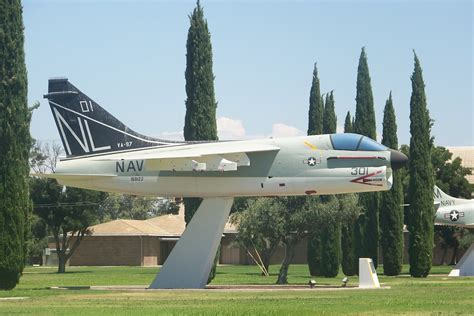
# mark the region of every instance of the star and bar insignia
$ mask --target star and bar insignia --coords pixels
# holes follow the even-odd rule
[[[304,160],[303,162],[304,164],[308,164],[310,166],[316,166],[314,165],[319,164],[321,163],[321,159],[320,158],[310,157],[309,158]]]
[[[449,219],[454,222],[458,221],[460,219],[458,218],[464,217],[464,212],[460,212],[456,210],[453,210],[448,213],[445,213],[444,215],[445,219]]]

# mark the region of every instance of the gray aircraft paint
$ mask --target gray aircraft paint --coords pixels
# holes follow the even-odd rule
[[[449,225],[465,227],[474,227],[474,200],[461,199],[452,197],[448,195],[435,186],[434,189],[434,196],[435,204],[437,207],[436,213],[435,224],[442,225]]]
[[[113,192],[123,192],[136,195],[201,196],[211,196],[214,189],[221,196],[228,186],[230,196],[286,195],[306,195],[310,190],[312,194],[330,194],[329,189],[336,190],[332,193],[363,192],[386,190],[391,187],[390,151],[343,151],[333,150],[328,135],[289,138],[232,142],[235,146],[245,148],[247,143],[272,145],[281,149],[274,151],[247,153],[251,165],[238,167],[237,171],[193,171],[147,170],[147,160],[126,159],[127,153],[119,154],[124,160],[114,160],[110,154],[105,157],[92,157],[60,161],[56,174],[100,174],[115,175],[110,177],[89,178],[75,179],[72,175],[70,180],[63,178],[58,180],[63,184]],[[360,169],[364,172],[381,171],[384,178],[381,185],[368,185],[350,182],[360,176]],[[341,157],[379,157],[366,160],[362,159],[334,161],[327,158]],[[210,144],[188,145],[194,148],[219,146],[219,142]],[[316,162],[313,166],[307,162],[311,158],[315,158]],[[167,185],[169,189],[163,190],[161,184]],[[318,149],[313,149],[306,144],[310,144]],[[202,189],[208,188],[209,192]]]

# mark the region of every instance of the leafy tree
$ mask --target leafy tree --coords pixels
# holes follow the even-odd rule
[[[34,213],[46,223],[54,238],[58,257],[58,273],[64,273],[66,270],[66,264],[82,241],[83,237],[91,233],[89,227],[98,222],[97,208],[99,204],[105,197],[105,193],[68,187],[65,189],[53,179],[34,179],[31,183],[31,194],[35,204]]]
[[[161,198],[155,198],[134,196],[122,194],[109,194],[107,198],[100,206],[99,211],[99,220],[102,222],[118,219],[126,219],[143,220],[157,216],[167,214],[177,214],[179,210],[179,206],[172,200]]]
[[[325,252],[321,252],[321,261],[319,270],[323,276],[331,277],[337,274],[339,268],[341,252],[340,237],[330,232],[328,226],[333,226],[332,223],[343,222],[347,222],[356,213],[360,212],[360,207],[357,205],[358,199],[357,195],[349,195],[331,196],[321,199],[316,199],[312,197],[290,197],[277,199],[282,213],[285,234],[282,240],[286,250],[285,257],[281,266],[277,283],[282,284],[287,283],[287,274],[290,263],[294,256],[295,246],[308,231],[317,231],[321,232],[321,246],[327,248]]]
[[[204,18],[204,12],[198,0],[195,8],[190,17],[190,26],[188,32],[186,47],[187,52],[186,57],[186,67],[185,74],[187,98],[185,102],[186,106],[186,110],[184,130],[184,137],[186,141],[218,140],[217,132],[216,113],[217,103],[215,99],[214,88],[214,76],[212,68],[212,48],[210,35],[207,22]],[[184,198],[185,210],[185,220],[187,225],[203,200],[197,198]],[[214,278],[216,264],[211,270],[209,282]]]
[[[353,131],[352,121],[351,118],[350,111],[348,111],[345,118],[344,129],[344,133],[352,133]]]
[[[355,122],[353,127],[355,132],[375,140],[376,138],[376,129],[375,114],[371,83],[365,48],[362,48],[359,60],[357,79],[356,107]],[[364,210],[364,225],[358,224],[362,231],[363,242],[358,245],[365,245],[357,250],[360,256],[373,258],[372,259],[376,268],[377,267],[379,240],[379,215],[378,213],[380,201],[378,192],[372,193],[360,193],[360,200]]]
[[[466,176],[471,174],[471,170],[462,166],[462,160],[458,157],[452,160],[452,153],[447,149],[443,147],[433,147],[431,154],[432,163],[435,174],[435,182],[438,187],[448,194],[454,197],[465,198],[471,198],[472,189],[467,180]],[[436,225],[434,229],[435,236],[444,247],[440,264],[448,263],[452,265],[456,263],[456,259],[459,249],[466,248],[471,245],[464,243],[464,240],[470,240],[474,235],[469,229],[453,226]],[[449,247],[453,249],[451,258],[446,261],[446,254]]]
[[[381,239],[383,258],[383,267],[385,275],[399,275],[402,269],[404,245],[403,238],[403,187],[398,169],[393,172],[393,185],[391,189],[382,193],[380,222],[381,224]],[[382,144],[390,148],[398,149],[398,143],[396,119],[391,92],[386,103],[384,111]]]
[[[7,290],[13,289],[18,283],[23,271],[26,255],[27,218],[31,206],[28,194],[28,183],[29,169],[28,164],[29,152],[32,140],[29,131],[31,115],[27,103],[27,76],[25,63],[22,9],[20,1],[14,0],[12,1],[2,1],[0,5],[0,76],[1,80],[0,91],[0,289]]]
[[[452,160],[452,153],[446,148],[438,146],[432,148],[431,155],[431,159],[435,176],[435,183],[441,190],[454,197],[471,199],[471,187],[467,181],[466,176],[471,174],[471,170],[462,166],[462,160],[458,157]],[[456,257],[459,249],[466,248],[462,240],[469,240],[473,234],[467,229],[459,227],[451,226],[436,225],[434,229],[435,237],[443,247],[443,254],[439,264],[455,264]],[[454,249],[450,259],[446,259],[446,255],[449,248]]]
[[[84,236],[91,233],[89,227],[98,222],[99,217],[98,212],[99,204],[106,198],[106,193],[67,187],[58,184],[56,180],[52,179],[38,178],[32,178],[30,181],[30,192],[34,205],[34,214],[43,220],[46,224],[48,229],[52,234],[56,244],[56,249],[58,257],[58,273],[64,273],[66,269],[66,263],[80,244]],[[62,152],[61,148],[58,144],[48,145],[50,144],[40,145],[37,144],[32,151],[32,157],[30,161],[32,169],[37,172],[43,172],[54,171],[56,166],[57,161]]]
[[[310,92],[309,104],[310,102],[308,117],[308,135],[314,135],[323,134],[323,113],[324,111],[322,99],[320,91],[320,81],[318,77],[318,72],[316,62],[314,65],[312,84]]]
[[[462,159],[459,157],[452,159],[452,153],[444,147],[439,146],[437,147],[433,147],[431,153],[431,159],[435,176],[435,184],[450,195],[456,197],[470,199],[472,190],[466,178],[466,176],[471,174],[471,169],[462,166]]]
[[[452,226],[437,225],[434,229],[435,238],[438,242],[436,243],[439,244],[443,247],[443,253],[440,260],[438,264],[442,265],[444,264],[448,264],[452,265],[456,263],[455,261],[458,249],[460,244],[459,242],[463,228]],[[453,248],[453,253],[450,260],[446,262],[447,249]]]
[[[58,273],[64,273],[67,262],[82,241],[83,237],[90,234],[89,226],[97,223],[98,219],[97,210],[99,202],[103,200],[105,193],[73,188],[69,187],[65,189],[52,179],[33,179],[31,182],[31,194],[35,204],[34,213],[46,223],[54,238],[58,257]]]
[[[330,92],[330,93],[326,95],[326,99],[324,111],[323,129],[323,133],[325,134],[329,134],[336,133],[337,127],[337,118],[335,112],[335,105],[333,91]]]
[[[238,228],[236,240],[248,253],[253,253],[256,261],[260,255],[264,270],[269,271],[270,260],[281,240],[283,236],[283,219],[280,215],[281,211],[273,198],[260,198],[258,199],[249,199],[248,203],[245,209],[239,212],[234,213],[231,219],[232,223],[236,224]],[[266,274],[262,270],[262,275]],[[255,255],[257,251],[259,255]]]
[[[43,251],[48,245],[47,240],[48,232],[46,223],[41,218],[34,214],[30,214],[29,219],[30,224],[29,225],[30,229],[28,237],[27,246],[27,264],[42,264],[42,259]]]
[[[433,220],[434,216],[433,205],[433,188],[434,184],[432,167],[431,162],[431,150],[432,142],[430,134],[431,127],[431,123],[427,106],[424,83],[420,63],[416,54],[414,54],[415,63],[414,67],[414,71],[411,77],[412,85],[412,93],[410,101],[410,133],[411,131],[409,170],[410,178],[408,190],[409,212],[408,229],[410,233],[409,244],[409,252],[410,274],[415,277],[426,277],[431,269],[433,249]]]
[[[336,200],[332,199],[331,203],[321,203],[319,199],[315,199],[302,197],[286,197],[275,199],[275,208],[279,210],[280,215],[283,220],[283,233],[282,242],[285,246],[285,256],[279,271],[277,282],[277,284],[287,284],[288,282],[287,277],[289,266],[295,254],[296,246],[307,233],[307,231],[311,231],[317,223],[317,217],[324,213],[328,213],[331,211],[338,209]]]

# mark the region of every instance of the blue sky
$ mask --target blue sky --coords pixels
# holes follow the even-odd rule
[[[473,107],[473,7],[472,1],[202,1],[211,34],[214,58],[215,89],[218,102],[217,115],[220,139],[232,139],[306,134],[307,116],[313,65],[317,61],[323,93],[334,89],[338,126],[343,126],[346,111],[355,111],[356,73],[361,47],[366,46],[375,102],[378,136],[381,137],[383,109],[388,93],[392,91],[398,126],[399,143],[409,143],[409,102],[411,90],[410,76],[413,70],[413,48],[417,52],[422,64],[430,113],[435,122],[432,133],[438,146],[474,146]],[[185,46],[190,14],[195,6],[195,1],[30,1],[24,1],[25,46],[29,85],[29,102],[40,101],[42,106],[34,113],[31,130],[33,137],[44,141],[59,140],[49,108],[42,95],[47,92],[47,79],[56,76],[65,76],[80,89],[134,130],[152,136],[179,138],[183,128],[185,111]]]

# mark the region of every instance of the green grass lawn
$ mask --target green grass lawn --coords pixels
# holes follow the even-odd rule
[[[286,291],[229,291],[209,290],[189,291],[185,290],[140,292],[134,291],[99,291],[83,289],[77,290],[49,290],[51,286],[127,285],[148,285],[153,280],[158,268],[126,267],[69,267],[66,274],[58,275],[53,268],[27,267],[20,283],[13,291],[0,291],[0,297],[28,297],[23,300],[0,300],[0,315],[20,315],[24,314],[47,315],[102,315],[106,314],[123,315],[154,315],[158,314],[175,315],[187,314],[208,315],[275,315],[354,314],[415,314],[419,315],[448,314],[474,314],[474,278],[446,278],[452,267],[433,267],[431,276],[424,279],[411,278],[406,273],[398,277],[386,277],[379,274],[379,281],[392,289],[374,290],[354,290],[334,291],[328,290]],[[212,284],[274,284],[279,266],[270,267],[271,277],[262,277],[256,266],[219,266],[217,276]],[[343,275],[333,278],[311,278],[306,265],[291,265],[289,273],[289,283],[294,284],[306,284],[310,278],[315,280],[320,284],[340,285]],[[357,277],[351,277],[349,284],[357,285]]]

